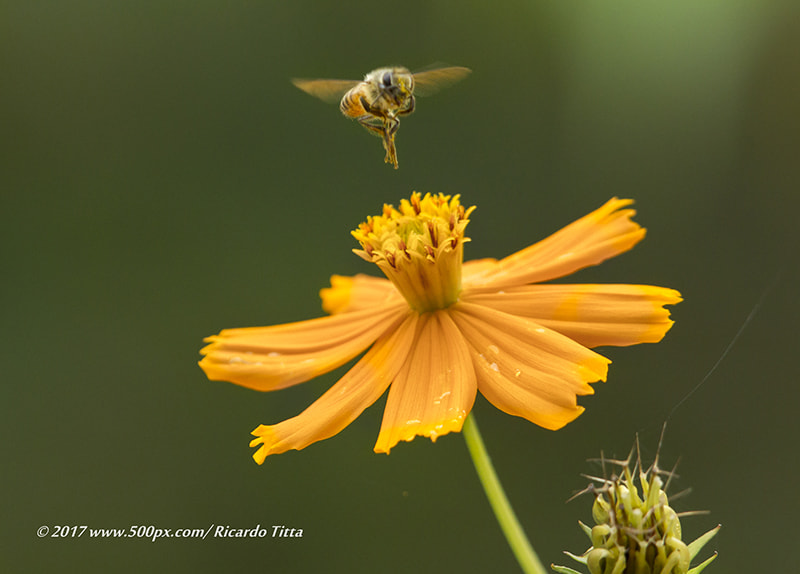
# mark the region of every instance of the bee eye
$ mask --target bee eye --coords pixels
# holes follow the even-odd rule
[[[392,82],[391,74],[390,72],[386,72],[383,77],[382,80],[383,85],[386,87],[390,86]]]

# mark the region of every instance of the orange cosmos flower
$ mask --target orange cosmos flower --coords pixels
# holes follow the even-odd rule
[[[375,452],[387,452],[400,441],[409,441],[418,435],[435,438],[461,429],[479,390],[495,407],[549,429],[557,430],[584,412],[575,397],[594,393],[589,383],[605,381],[609,360],[589,348],[606,345],[624,346],[661,340],[672,324],[665,306],[682,301],[676,290],[646,285],[540,285],[629,250],[644,237],[646,231],[632,220],[631,200],[614,199],[549,237],[501,260],[485,259],[463,263],[464,231],[474,207],[464,209],[457,196],[413,194],[397,208],[385,204],[382,215],[370,217],[352,233],[363,248],[354,252],[378,266],[388,278],[332,276],[331,287],[321,290],[323,307],[331,316],[282,325],[225,330],[207,339],[200,365],[210,379],[228,381],[260,391],[282,389],[326,373],[369,349],[345,375],[301,414],[274,425],[261,425],[253,431],[254,458],[260,465],[268,455],[305,447],[340,432],[390,388]]]

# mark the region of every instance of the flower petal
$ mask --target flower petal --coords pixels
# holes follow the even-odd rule
[[[464,421],[471,409],[476,395],[476,380],[467,345],[446,309],[420,315],[417,338],[408,359],[390,389],[380,433],[374,451],[388,453],[400,440],[409,441],[418,435],[430,437],[434,442],[440,435],[460,431]]]
[[[220,334],[206,338],[211,344],[200,350],[205,357],[199,362],[209,379],[227,381],[261,391],[275,390],[303,382],[338,367],[362,352],[383,333],[396,327],[405,315],[403,303],[396,305],[275,326],[223,330]]]
[[[592,394],[593,390],[588,383],[605,380],[609,360],[570,339],[531,320],[467,302],[461,302],[451,307],[451,316],[467,341],[478,380],[478,389],[495,406],[507,413],[525,418],[542,427],[555,430],[574,420],[584,409],[577,405],[576,395]]]
[[[331,276],[331,287],[321,289],[320,294],[323,309],[330,314],[335,314],[343,312],[349,312],[391,304],[401,301],[402,297],[397,290],[388,279],[375,277],[362,274],[358,274],[352,277],[336,275]]]
[[[476,259],[464,262],[462,266],[462,283],[466,284],[479,283],[483,278],[498,270],[498,263],[497,259],[491,258],[484,258],[480,259]]]
[[[630,249],[644,237],[646,230],[631,220],[636,210],[622,208],[631,204],[633,200],[613,198],[600,208],[568,225],[547,238],[501,260],[491,267],[484,259],[474,270],[465,266],[464,292],[482,292],[549,280],[567,275],[585,267],[598,264]]]
[[[330,437],[341,431],[382,395],[407,359],[414,337],[418,315],[412,313],[407,315],[398,328],[384,333],[368,352],[333,386],[299,415],[275,425],[261,425],[251,433],[258,438],[251,440],[250,447],[260,446],[253,456],[257,463],[262,464],[267,455],[281,453],[291,449],[300,450],[313,443]]]
[[[531,318],[541,325],[558,332],[588,347],[607,346],[626,346],[641,343],[651,343],[660,341],[673,324],[668,310],[662,306],[678,304],[682,299],[678,291],[657,286],[617,284],[601,285],[584,284],[580,285],[560,285],[533,285],[510,288],[498,293],[491,293],[463,296],[464,300],[514,315]]]

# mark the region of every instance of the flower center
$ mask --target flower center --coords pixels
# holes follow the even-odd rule
[[[466,209],[459,203],[459,196],[433,195],[414,192],[409,200],[402,200],[398,209],[384,204],[383,215],[371,216],[352,233],[362,246],[362,250],[354,249],[355,253],[368,261],[375,263],[406,299],[411,307],[420,313],[446,308],[457,301],[461,290],[461,269],[463,257],[463,244],[470,239],[464,236],[464,231],[474,206]]]

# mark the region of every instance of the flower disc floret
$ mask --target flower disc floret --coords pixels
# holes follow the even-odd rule
[[[384,205],[382,215],[369,217],[352,234],[363,248],[354,250],[362,258],[377,265],[408,302],[411,308],[419,312],[427,312],[446,308],[456,302],[461,292],[461,270],[463,258],[463,244],[470,239],[463,234],[474,206],[466,209],[459,203],[459,196],[421,194],[415,191],[409,200],[403,199],[398,209],[391,205]]]

